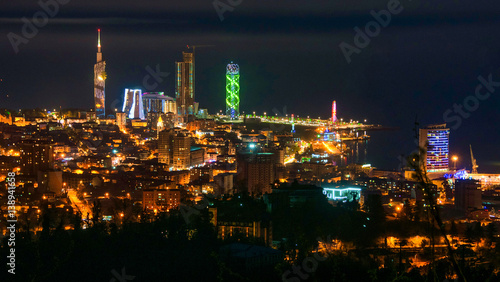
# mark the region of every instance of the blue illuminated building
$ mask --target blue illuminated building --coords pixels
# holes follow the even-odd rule
[[[450,132],[449,128],[446,128],[446,124],[440,124],[436,125],[431,125],[426,127],[419,130],[419,146],[425,149],[424,155],[422,156],[425,162],[424,166],[428,172],[447,172],[449,169],[449,136]]]

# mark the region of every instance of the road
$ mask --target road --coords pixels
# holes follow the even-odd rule
[[[77,197],[77,193],[76,190],[70,189],[68,191],[68,196],[73,206],[74,207],[75,207],[81,212],[82,216],[82,220],[85,220],[87,217],[87,213],[89,216],[89,218],[92,218],[92,212],[91,208],[87,204],[83,202]]]

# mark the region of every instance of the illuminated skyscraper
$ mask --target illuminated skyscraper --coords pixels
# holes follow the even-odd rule
[[[239,106],[240,100],[239,93],[240,89],[239,80],[240,76],[239,71],[239,65],[231,63],[232,64],[228,64],[226,70],[226,115],[233,119],[238,119],[239,115]]]
[[[142,90],[138,89],[125,89],[124,98],[124,102],[123,106],[122,111],[127,114],[128,118],[133,119],[139,119],[144,120],[145,118],[143,103],[142,94]]]
[[[183,52],[183,62],[176,62],[176,69],[177,73],[176,78],[176,95],[177,113],[179,117],[181,122],[188,122],[188,116],[192,116],[195,114],[194,103],[194,82],[194,57],[193,53]]]
[[[94,66],[94,91],[95,111],[98,118],[105,118],[105,86],[106,74],[105,70],[106,64],[103,60],[101,50],[100,33],[100,29],[98,29],[98,43],[97,62]]]
[[[449,135],[450,131],[449,128],[446,128],[446,124],[439,124],[435,125],[430,125],[426,127],[419,130],[419,147],[426,149],[424,155],[422,157],[425,163],[424,165],[428,173],[429,172],[445,172],[449,170]]]

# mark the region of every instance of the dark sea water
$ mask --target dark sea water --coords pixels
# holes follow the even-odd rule
[[[367,131],[366,133],[371,139],[359,141],[343,141],[349,148],[348,153],[342,164],[360,163],[361,164],[370,164],[378,169],[389,170],[397,170],[404,166],[406,158],[412,153],[417,151],[417,146],[415,141],[414,122],[407,122],[404,127],[390,127],[383,124],[384,129]],[[463,128],[450,131],[450,155],[457,155],[459,159],[457,162],[457,168],[471,170],[471,162],[469,144],[473,146],[473,152],[479,166],[478,172],[482,173],[500,173],[500,151],[499,149],[500,131],[496,130],[490,130],[482,139],[480,135],[470,133],[475,132],[479,132],[480,128],[474,128],[474,124],[468,124],[464,123]],[[257,130],[266,128],[271,129],[287,131],[291,131],[291,126],[287,125],[255,124],[246,124],[247,128]],[[296,133],[301,137],[306,139],[315,138],[314,128],[308,128],[296,126]]]
[[[368,140],[364,141],[349,141],[346,143],[350,148],[350,154],[347,158],[347,163],[363,163],[370,164],[379,169],[396,170],[404,166],[404,162],[409,155],[417,150],[414,141],[413,132],[408,131],[406,136],[402,134],[403,130],[386,130],[366,132],[372,137]],[[500,173],[500,161],[497,159],[498,151],[488,152],[489,146],[473,146],[473,152],[479,166],[479,173]],[[468,140],[460,140],[454,139],[453,131],[451,131],[450,138],[450,155],[458,155],[457,167],[471,170],[471,161]],[[497,142],[499,141],[485,139],[484,142]]]
[[[398,139],[394,138],[394,130],[385,130],[383,131],[377,131],[367,132],[371,139],[358,141],[346,141],[344,142],[348,148],[347,152],[346,161],[349,164],[353,163],[362,164],[370,164],[378,169],[391,170],[397,170],[404,166],[404,159],[412,152],[411,147]]]

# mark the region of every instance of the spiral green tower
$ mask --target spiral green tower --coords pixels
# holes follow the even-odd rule
[[[239,71],[239,65],[231,63],[227,65],[226,72],[226,115],[232,119],[239,119],[239,109],[240,99],[239,95],[240,89],[239,80],[240,76]]]

